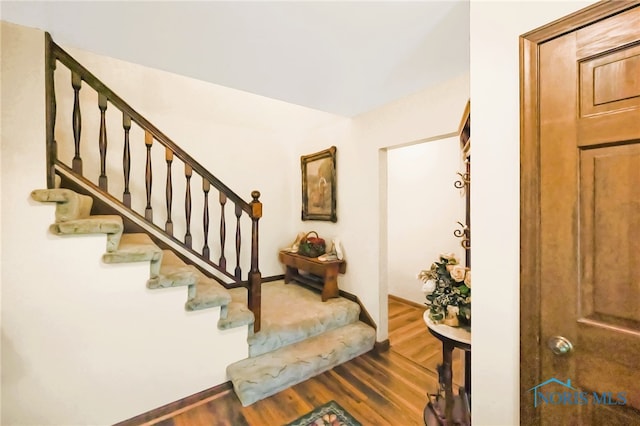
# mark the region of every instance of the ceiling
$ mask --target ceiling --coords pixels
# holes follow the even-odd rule
[[[0,13],[3,20],[49,31],[57,43],[172,72],[233,88],[344,116],[354,116],[468,71],[469,65],[469,2],[465,0],[403,2],[399,1],[364,2],[308,1],[275,2],[271,1],[130,2],[56,1],[34,2],[0,2]]]

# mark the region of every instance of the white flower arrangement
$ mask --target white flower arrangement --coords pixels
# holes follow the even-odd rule
[[[435,322],[444,322],[450,325],[457,326],[461,322],[470,324],[471,316],[471,270],[461,265],[455,254],[441,254],[438,261],[434,262],[429,270],[421,270],[417,277],[423,283],[422,290],[426,296],[426,305],[429,306],[431,319]]]

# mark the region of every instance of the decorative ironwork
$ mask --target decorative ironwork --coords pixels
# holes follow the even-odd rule
[[[468,173],[464,173],[458,172],[456,174],[460,176],[460,179],[455,181],[454,184],[455,188],[460,189],[465,189],[470,183],[470,177]]]
[[[471,246],[470,245],[470,228],[462,222],[458,221],[459,229],[454,230],[453,235],[458,238],[461,238],[461,245],[465,250],[469,250]]]
[[[465,158],[465,164],[466,172],[457,172],[459,179],[454,182],[454,187],[457,189],[463,189],[463,195],[465,195],[469,189],[471,182],[469,162],[469,158]]]

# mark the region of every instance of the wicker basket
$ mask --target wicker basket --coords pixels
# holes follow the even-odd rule
[[[326,253],[326,245],[325,240],[319,237],[316,231],[312,231],[307,233],[300,243],[298,251],[298,254],[308,257],[314,257],[314,258]],[[310,235],[315,234],[315,237]]]

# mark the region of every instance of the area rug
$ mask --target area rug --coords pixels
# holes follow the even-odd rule
[[[334,401],[331,401],[323,405],[306,414],[285,426],[362,426],[360,422],[353,418],[347,411]]]

